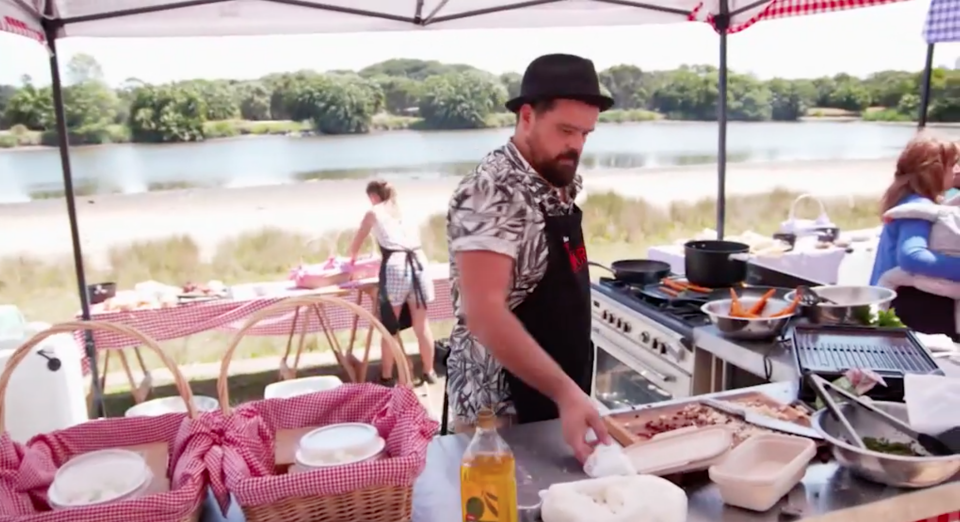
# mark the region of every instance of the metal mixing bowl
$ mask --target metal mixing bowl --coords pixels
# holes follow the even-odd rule
[[[960,455],[937,457],[913,457],[888,454],[862,449],[847,443],[839,423],[826,409],[816,412],[812,418],[812,425],[831,445],[834,458],[840,465],[848,468],[855,474],[865,479],[890,486],[906,488],[920,488],[934,486],[950,479],[960,471]],[[910,439],[853,404],[843,403],[840,408],[858,435],[888,440],[892,442],[911,443]],[[874,401],[872,405],[901,420],[908,421],[906,404]]]
[[[811,307],[803,307],[802,315],[816,324],[870,325],[873,313],[881,306],[890,303],[897,295],[895,291],[890,289],[872,286],[818,286],[810,289],[821,297],[835,302],[836,304],[824,303]],[[794,297],[795,291],[790,291],[784,298],[791,301]]]
[[[791,319],[796,313],[782,317],[771,318],[763,317],[754,319],[729,316],[731,298],[707,302],[700,308],[710,319],[721,333],[725,336],[733,339],[750,340],[767,340],[775,338],[781,335]],[[770,298],[764,310],[764,315],[772,315],[789,306],[790,302],[782,299]],[[756,297],[743,297],[739,299],[743,309],[749,309],[760,300]]]

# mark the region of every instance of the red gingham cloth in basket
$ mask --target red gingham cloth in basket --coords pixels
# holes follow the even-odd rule
[[[105,312],[92,314],[93,320],[124,324],[130,326],[159,341],[181,338],[207,331],[216,330],[236,331],[250,315],[287,297],[304,294],[304,291],[292,291],[287,295],[274,296],[249,300],[225,300],[186,304],[169,308],[137,310],[126,312]],[[295,313],[291,311],[263,320],[245,334],[253,336],[289,336],[292,330]],[[431,320],[445,320],[453,317],[449,280],[445,278],[435,278],[436,300],[429,305],[428,316]],[[350,328],[356,315],[345,308],[327,306],[324,320],[329,329],[338,330]],[[98,349],[134,347],[139,344],[134,338],[109,332],[95,332],[94,339]],[[300,332],[305,322],[308,333],[321,332],[321,324],[315,313],[300,312],[295,333]],[[360,306],[376,313],[369,295],[364,294]],[[358,289],[341,298],[356,303]],[[76,332],[75,337],[82,350],[84,339],[82,332]],[[360,320],[359,328],[366,328],[366,321]]]
[[[331,390],[287,399],[271,399],[247,403],[239,407],[229,417],[217,419],[224,424],[217,429],[224,435],[221,458],[223,484],[242,506],[264,505],[290,498],[341,494],[372,486],[412,485],[425,466],[427,447],[439,425],[430,418],[413,391],[405,387],[389,388],[373,384],[347,384]],[[390,458],[327,469],[294,474],[275,475],[274,436],[277,430],[329,425],[347,422],[362,422],[374,425],[386,441],[386,452]],[[230,498],[220,490],[213,462],[214,452],[208,462],[214,493],[225,511]]]
[[[0,436],[0,521],[5,522],[178,522],[189,516],[201,503],[206,490],[206,467],[204,459],[214,437],[195,435],[206,432],[205,424],[188,419],[185,414],[174,413],[162,416],[108,419],[88,422],[63,430],[36,436],[25,444],[13,442],[6,433]],[[57,469],[73,457],[96,450],[147,444],[166,441],[170,450],[170,491],[108,505],[57,511],[47,511],[47,490],[52,482]]]

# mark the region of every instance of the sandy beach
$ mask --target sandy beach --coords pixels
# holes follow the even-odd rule
[[[228,189],[202,189],[123,195],[108,195],[79,198],[77,202],[83,250],[95,263],[102,263],[110,246],[188,233],[200,244],[206,254],[211,254],[219,241],[242,232],[274,227],[302,233],[320,235],[329,231],[355,227],[369,204],[364,194],[365,180],[348,180]],[[727,170],[727,195],[756,194],[780,188],[823,196],[847,196],[880,194],[885,187],[892,172],[893,159],[882,160],[731,164]],[[717,177],[715,164],[688,167],[584,172],[586,194],[610,191],[664,205],[680,200],[694,200],[717,197]],[[62,198],[0,205],[0,256],[24,254],[42,257],[69,255],[71,248],[66,206]],[[406,216],[419,221],[445,211],[449,196],[460,179],[452,178],[401,181],[395,184]]]

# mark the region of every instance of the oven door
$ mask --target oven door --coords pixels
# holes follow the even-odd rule
[[[595,330],[592,336],[592,343],[595,351],[593,395],[600,404],[612,411],[632,408],[648,404],[689,396],[691,380],[689,376],[675,368],[668,370],[662,365],[646,359],[656,357],[630,353]]]

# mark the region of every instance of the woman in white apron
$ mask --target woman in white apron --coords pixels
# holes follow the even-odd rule
[[[381,322],[394,335],[412,326],[417,339],[424,371],[423,380],[430,385],[438,381],[434,369],[434,342],[427,318],[427,307],[434,299],[435,292],[433,282],[425,271],[428,262],[422,250],[418,224],[404,221],[398,205],[395,190],[385,181],[370,181],[365,191],[373,206],[365,215],[350,248],[351,260],[355,259],[366,237],[372,232],[381,252],[382,261],[379,276],[378,302]],[[381,342],[381,383],[388,385],[393,383],[394,356],[386,344]]]

